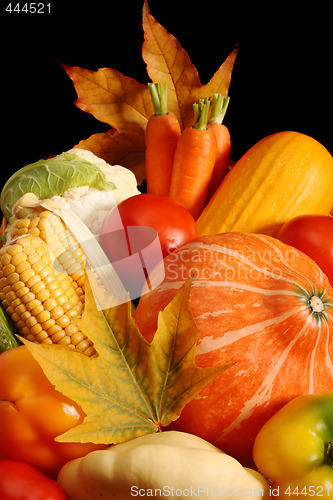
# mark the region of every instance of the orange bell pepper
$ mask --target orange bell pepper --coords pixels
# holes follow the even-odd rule
[[[80,406],[69,399],[56,390],[46,377],[40,366],[34,359],[24,344],[4,352],[0,356],[0,459],[9,459],[21,461],[29,464],[55,480],[61,467],[69,460],[81,457],[94,450],[106,448],[106,445],[97,445],[90,443],[66,443],[56,442],[54,438],[82,422],[85,416]]]

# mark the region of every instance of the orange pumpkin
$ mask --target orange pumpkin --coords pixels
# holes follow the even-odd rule
[[[255,234],[225,233],[219,235],[203,236],[183,246],[164,260],[165,278],[161,285],[142,297],[135,314],[135,320],[143,333],[150,342],[156,329],[158,312],[164,308],[187,278],[193,276],[190,298],[190,307],[201,334],[197,347],[196,361],[199,367],[235,362],[233,366],[208,385],[195,399],[186,406],[173,428],[195,434],[211,442],[246,465],[252,465],[251,453],[255,436],[263,424],[290,399],[302,394],[319,392],[333,389],[333,291],[325,275],[309,257],[269,236]]]

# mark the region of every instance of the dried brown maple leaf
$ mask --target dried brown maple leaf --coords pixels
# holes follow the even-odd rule
[[[145,0],[143,10],[143,24],[145,39],[142,50],[143,58],[147,66],[147,73],[153,82],[168,82],[168,105],[169,111],[174,113],[180,122],[182,129],[193,124],[193,103],[200,99],[218,93],[227,96],[230,84],[232,71],[238,48],[235,48],[206,85],[201,84],[198,73],[187,53],[181,46],[177,39],[173,36],[150,15],[147,0]]]
[[[77,147],[90,150],[111,164],[121,164],[134,172],[139,185],[145,178],[145,131],[148,119],[154,112],[147,86],[110,68],[101,68],[97,71],[62,65],[74,84],[78,97],[75,103],[80,109],[91,114],[100,121],[107,123],[113,128],[104,133],[95,134],[79,143]],[[147,0],[144,0],[142,21],[145,39],[143,44],[142,55],[147,67],[147,74],[154,83],[168,81],[169,94],[168,105],[169,111],[175,113],[183,128],[192,124],[192,105],[199,99],[217,93],[227,96],[237,49],[236,47],[206,85],[201,84],[198,73],[187,53],[181,46],[175,37],[159,24],[150,13]]]

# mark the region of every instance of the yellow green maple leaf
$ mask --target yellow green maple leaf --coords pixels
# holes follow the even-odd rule
[[[90,150],[111,164],[121,164],[134,172],[139,185],[145,178],[145,130],[149,117],[154,113],[147,85],[139,83],[115,70],[108,68],[101,68],[96,71],[63,64],[64,69],[72,80],[78,96],[75,104],[84,111],[91,114],[100,121],[107,123],[112,127],[108,132],[94,134],[80,141],[77,147]],[[147,67],[147,74],[154,83],[167,81],[169,90],[168,107],[178,117],[182,129],[193,123],[192,105],[199,99],[218,93],[227,96],[237,49],[236,47],[206,85],[202,85],[197,71],[186,52],[175,37],[168,32],[150,13],[147,0],[144,1],[142,22],[144,34],[144,41],[142,49],[142,55]]]
[[[75,321],[81,329],[94,343],[98,356],[93,359],[65,348],[34,343],[23,340],[32,354],[56,389],[80,405],[86,415],[83,423],[61,435],[56,440],[63,442],[88,442],[109,444],[122,442],[144,434],[156,432],[178,418],[184,406],[197,395],[204,386],[232,365],[198,368],[195,363],[195,349],[199,334],[190,310],[188,298],[192,280],[185,282],[176,297],[160,312],[157,331],[152,342],[148,343],[139,331],[131,313],[131,303],[127,302],[104,311],[97,309],[89,283],[87,279],[85,313]]]

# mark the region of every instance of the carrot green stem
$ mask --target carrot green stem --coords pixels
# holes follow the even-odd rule
[[[204,99],[200,99],[198,103],[194,103],[193,106],[194,115],[195,121],[193,128],[202,130],[206,130],[207,126],[208,118],[209,117],[210,105],[211,104],[208,98]]]
[[[163,90],[162,83],[148,83],[148,86],[153,104],[154,110],[155,115],[166,115],[168,112],[168,107],[167,103],[168,99],[168,86],[166,81]]]
[[[209,120],[209,124],[213,125],[214,124],[220,124],[222,123],[230,100],[230,97],[226,97],[221,95],[222,94],[215,94],[213,95],[212,106],[212,110],[211,115]]]

